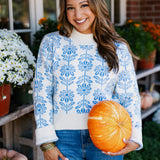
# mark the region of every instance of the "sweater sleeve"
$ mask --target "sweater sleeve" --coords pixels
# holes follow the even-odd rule
[[[52,67],[53,57],[53,44],[51,39],[48,35],[43,38],[40,47],[37,62],[36,70],[35,74],[34,89],[33,97],[34,101],[34,112],[36,124],[36,128],[35,132],[36,136],[36,145],[38,145],[49,142],[55,141],[59,140],[58,139],[56,135],[53,123],[53,90],[54,92],[53,83],[53,71]]]
[[[139,144],[140,146],[137,150],[141,149],[143,147],[142,138],[142,129],[141,110],[141,105],[139,92],[137,82],[136,76],[133,64],[132,58],[130,54],[126,45],[124,44],[122,44],[118,46],[117,53],[119,60],[119,68],[118,77],[116,85],[115,90],[114,100],[118,102],[123,106],[125,107],[125,108],[128,112],[131,118],[132,122],[132,132],[130,140],[135,142]]]

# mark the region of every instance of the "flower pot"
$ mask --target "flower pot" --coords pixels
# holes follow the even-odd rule
[[[157,51],[156,56],[156,64],[160,64],[160,51]]]
[[[8,114],[10,106],[11,91],[11,85],[9,84],[5,84],[1,86],[0,87],[0,117],[5,115]]]
[[[136,72],[137,71],[138,61],[137,59],[133,59],[133,63],[135,71]]]
[[[14,88],[13,91],[13,96],[15,103],[15,104],[20,106],[21,105],[30,104],[34,103],[33,102],[32,94],[29,94],[29,92],[31,89],[30,85],[22,85],[24,86]]]
[[[150,69],[154,67],[155,66],[156,52],[156,48],[152,53],[151,51],[151,55],[146,59],[141,59],[138,63],[138,69]]]

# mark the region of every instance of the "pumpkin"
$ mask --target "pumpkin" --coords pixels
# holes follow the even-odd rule
[[[123,141],[123,139],[129,140],[130,136],[131,136],[132,124],[131,119],[128,112],[127,111],[123,106],[116,102],[112,101],[101,101],[92,107],[91,111],[89,112],[88,119],[88,128],[91,139],[94,145],[99,149],[106,152],[117,152],[124,148],[126,144]]]
[[[153,83],[150,88],[150,91],[148,92],[153,98],[153,103],[157,103],[160,99],[160,95],[159,92],[154,89],[155,83]]]
[[[0,149],[0,160],[5,158],[7,153],[7,150],[5,149]]]
[[[149,93],[145,92],[141,92],[140,94],[141,98],[141,107],[142,109],[146,109],[152,106],[153,102],[153,98]]]
[[[7,160],[7,159],[18,160],[28,160],[28,158],[22,154],[13,150],[1,149],[0,150],[0,159]]]

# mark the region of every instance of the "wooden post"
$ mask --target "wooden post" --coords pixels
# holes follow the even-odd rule
[[[14,123],[10,122],[8,123],[3,126],[2,125],[2,130],[3,138],[2,139],[4,140],[2,140],[4,147],[6,147],[8,149],[13,149],[13,124]]]

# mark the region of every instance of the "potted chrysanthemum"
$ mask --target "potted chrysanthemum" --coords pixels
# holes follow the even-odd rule
[[[15,32],[5,29],[1,30],[0,31],[0,107],[0,116],[2,116],[8,113],[9,109],[3,112],[2,107],[4,105],[10,105],[10,95],[11,85],[15,87],[16,86],[21,86],[28,83],[33,77],[35,68],[35,58],[29,48]],[[7,109],[7,107],[4,108]]]
[[[130,46],[133,53],[138,57],[139,57],[139,61],[144,60],[146,60],[148,63],[150,59],[153,63],[155,59],[155,55],[153,54],[151,53],[154,53],[156,47],[156,43],[154,39],[152,38],[151,33],[145,30],[143,25],[142,22],[143,21],[135,21],[129,20],[122,26],[116,26],[116,29],[119,35],[120,35],[127,40]],[[149,68],[154,66],[154,62],[151,66],[147,64],[147,68],[144,69],[149,69]],[[153,55],[153,57],[151,56]],[[141,68],[140,66],[139,68]]]
[[[151,34],[152,38],[156,43],[156,47],[155,47],[157,51],[156,54],[156,61],[159,65],[160,61],[160,25],[158,24],[154,24],[154,23],[150,21],[145,21],[147,22],[142,22],[143,27],[145,31],[149,32]]]

